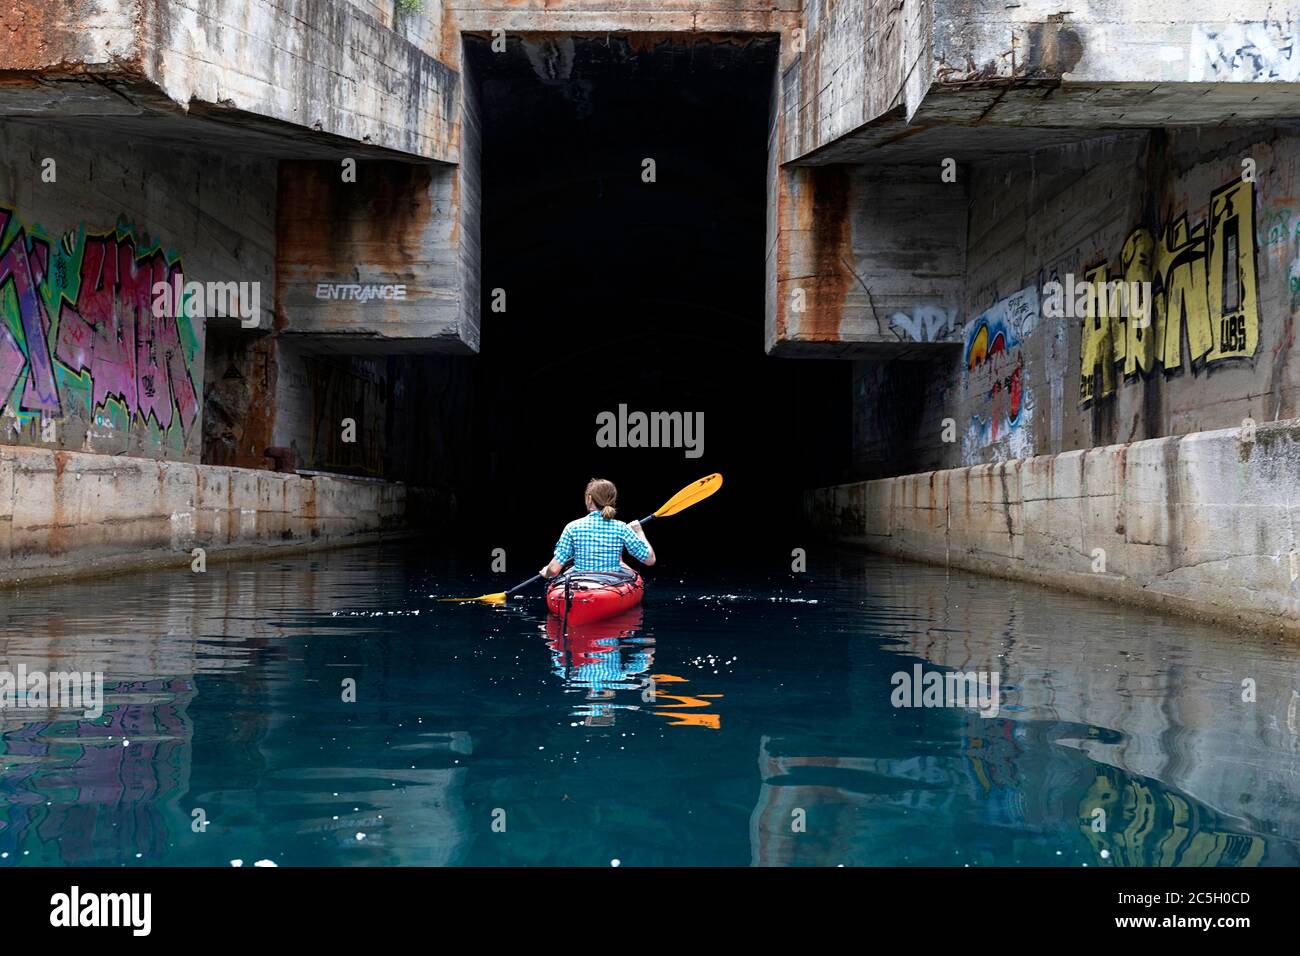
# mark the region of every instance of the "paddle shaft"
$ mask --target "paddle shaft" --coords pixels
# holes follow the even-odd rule
[[[506,592],[505,595],[507,597],[525,588],[542,579],[542,575],[538,574],[529,579]]]

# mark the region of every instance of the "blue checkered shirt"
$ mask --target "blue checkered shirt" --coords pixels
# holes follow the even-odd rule
[[[555,547],[554,559],[562,564],[572,559],[576,571],[619,571],[624,548],[639,561],[645,561],[650,553],[648,545],[642,541],[628,525],[615,519],[604,519],[597,510],[582,518],[569,523],[564,529]]]

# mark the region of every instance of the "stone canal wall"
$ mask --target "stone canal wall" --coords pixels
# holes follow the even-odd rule
[[[402,484],[344,477],[291,475],[265,471],[0,445],[0,582],[130,569],[146,564],[191,564],[194,548],[203,548],[207,556],[232,556],[274,548],[360,543],[399,528],[405,517],[408,489]]]
[[[822,488],[807,493],[804,508],[812,525],[831,540],[901,557],[1029,581],[1160,608],[1225,623],[1300,634],[1300,555],[1297,551],[1300,502],[1300,419],[1258,426],[1254,433],[1226,429]]]

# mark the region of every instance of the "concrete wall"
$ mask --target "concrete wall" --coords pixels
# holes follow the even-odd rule
[[[336,472],[401,481],[424,488],[450,490],[465,480],[472,438],[472,367],[461,358],[445,356],[346,356],[305,352],[289,337],[278,340],[276,354],[275,429],[271,444],[292,449],[298,469]],[[344,419],[355,422],[354,441],[344,440]]]
[[[406,488],[399,484],[330,477],[311,478],[260,471],[16,447],[0,446],[0,581],[129,569],[146,562],[189,564],[193,547],[203,548],[210,554],[297,545],[319,546],[355,542],[401,525],[406,507]]]
[[[1254,434],[1228,429],[818,489],[806,495],[806,515],[816,528],[835,541],[913,559],[1042,583],[1229,623],[1300,633],[1300,502],[1290,492],[1300,484],[1300,419],[1260,426]]]
[[[968,171],[970,197],[965,287],[957,306],[957,328],[942,337],[958,345],[932,357],[928,381],[917,388],[910,364],[874,362],[858,371],[873,387],[855,397],[856,455],[865,461],[890,459],[892,471],[864,470],[863,477],[981,463],[1240,425],[1247,418],[1263,423],[1300,415],[1300,364],[1293,348],[1295,323],[1300,310],[1300,136],[1290,130],[1246,127],[1122,136],[1033,154],[1027,161],[983,165]],[[1063,287],[1112,280],[1150,282],[1154,308],[1145,328],[1141,316],[1111,315],[1109,303],[1099,303],[1088,320],[1086,301],[1059,302],[1069,314],[1053,316],[1047,296],[1055,281]],[[920,406],[910,420],[920,425],[901,441],[890,433],[891,405]],[[1250,160],[1253,181],[1243,181],[1243,160]]]
[[[151,287],[155,281],[256,283],[261,290],[259,320],[269,327],[274,290],[275,165],[267,160],[212,152],[161,153],[109,129],[96,134],[92,149],[83,136],[55,124],[0,120],[0,443],[191,461],[199,460],[205,371],[205,327],[209,322],[239,328],[237,318],[153,317]]]

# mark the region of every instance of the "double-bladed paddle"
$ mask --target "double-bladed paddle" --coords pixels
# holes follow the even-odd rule
[[[684,488],[667,501],[663,506],[650,515],[640,520],[642,528],[654,519],[666,517],[679,513],[711,496],[721,487],[723,480],[721,473],[715,473],[696,481]],[[467,598],[446,598],[440,600],[452,602],[468,602],[475,601],[496,604],[504,604],[510,596],[524,589],[542,579],[540,573],[507,591]]]

